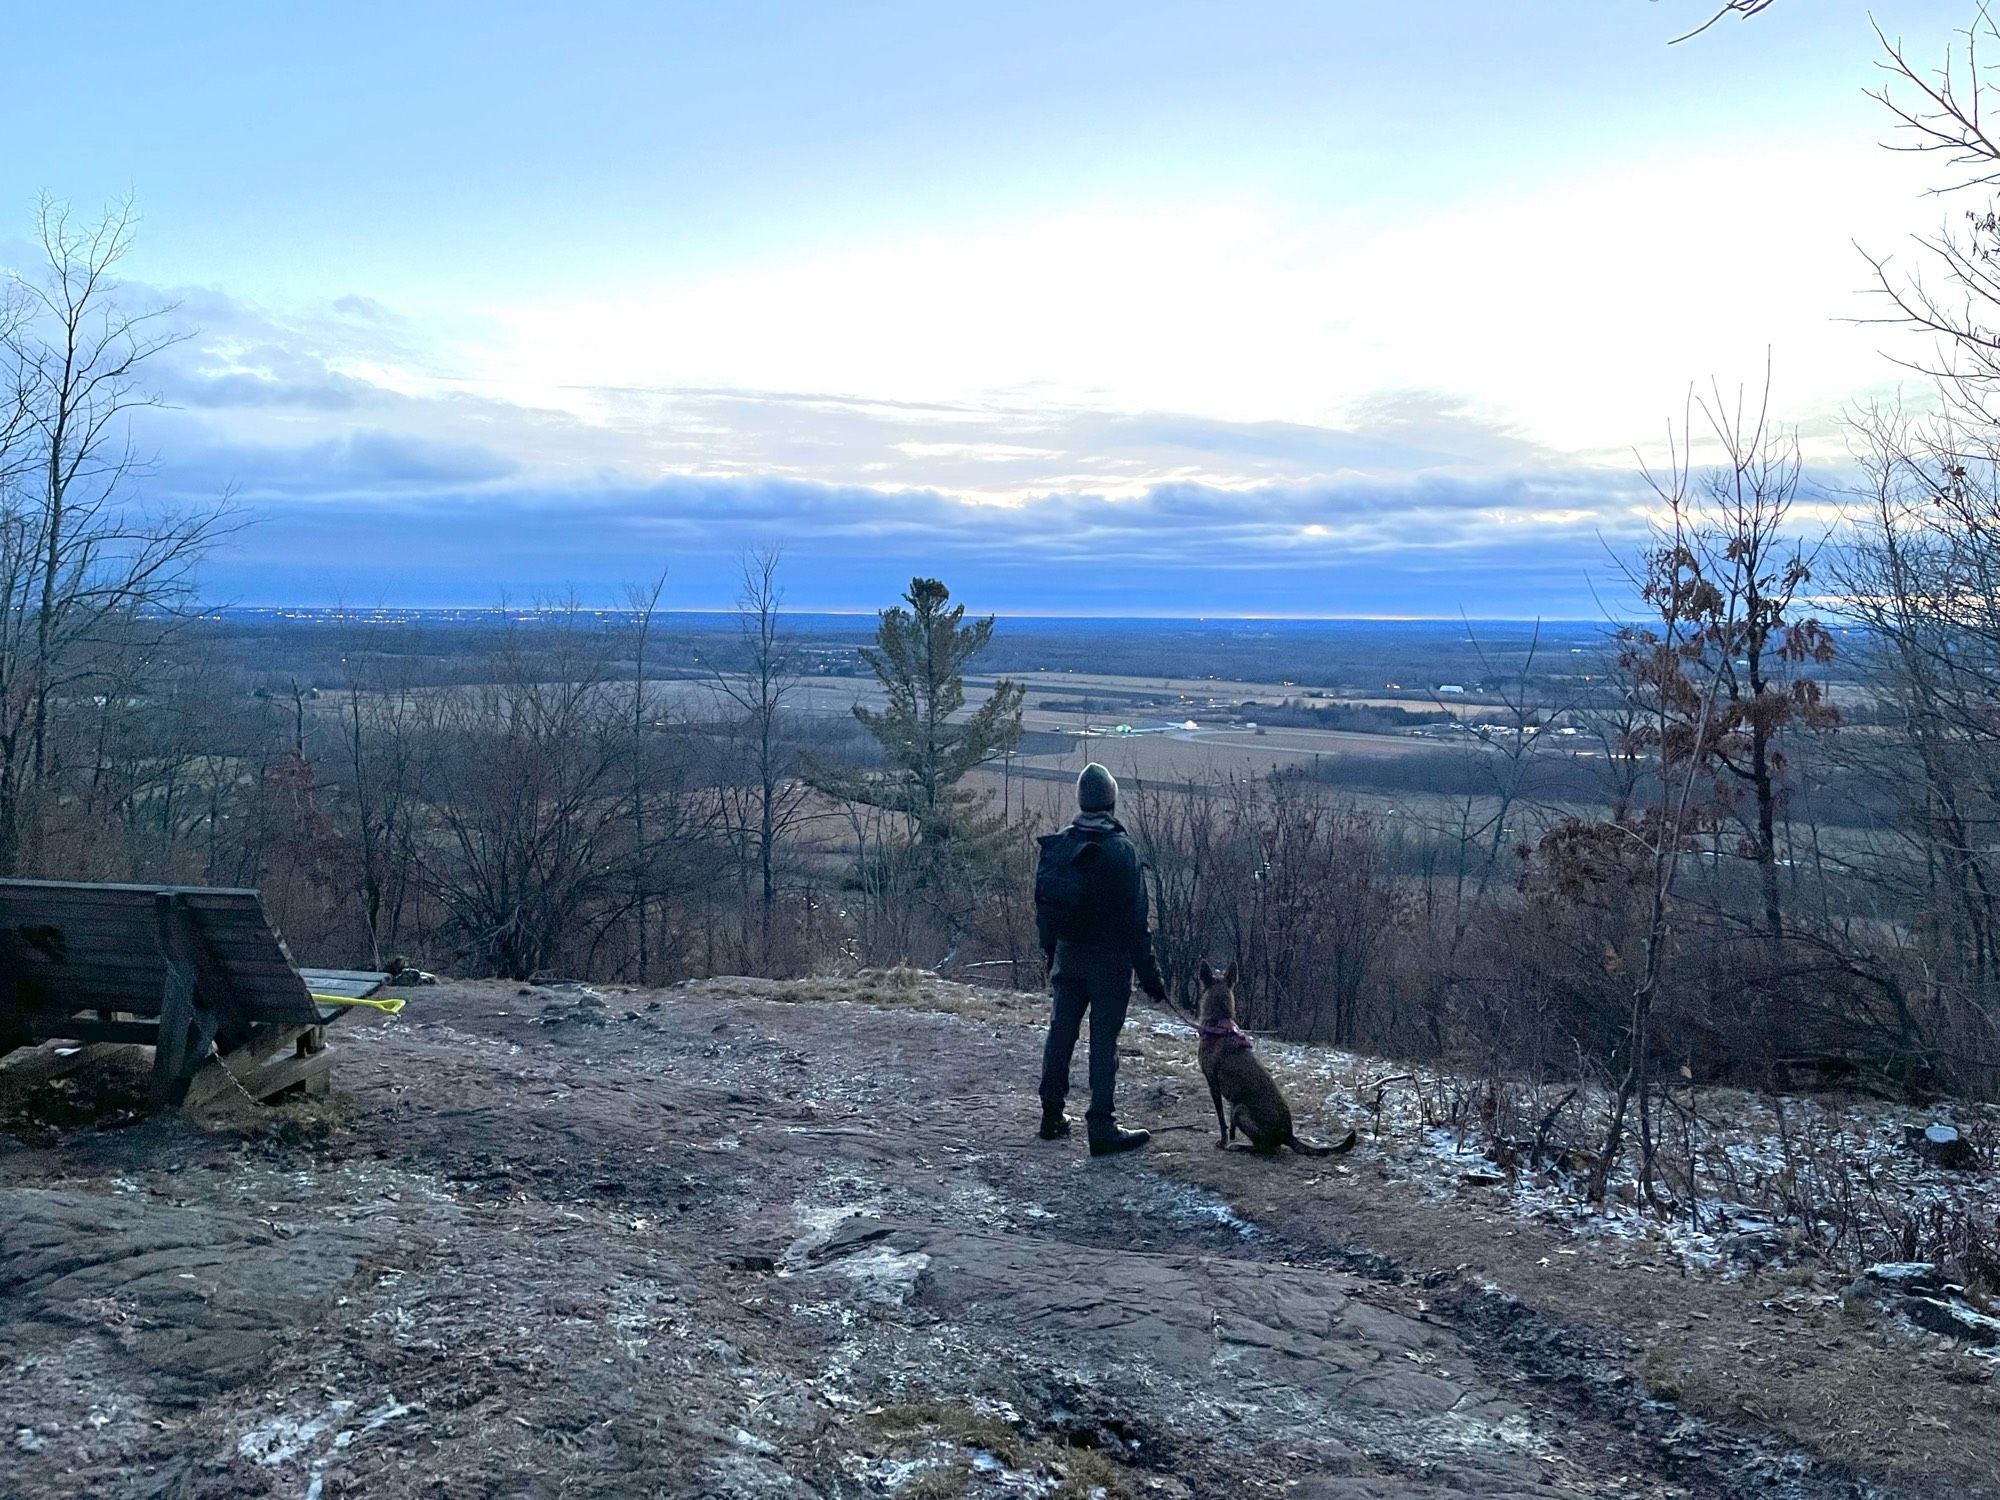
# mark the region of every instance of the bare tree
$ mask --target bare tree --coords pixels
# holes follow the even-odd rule
[[[633,848],[641,855],[632,860],[637,979],[642,986],[650,982],[651,953],[650,924],[653,893],[651,887],[652,862],[642,856],[651,846],[647,817],[650,799],[645,774],[645,748],[649,719],[646,680],[646,659],[656,613],[667,582],[664,568],[649,588],[633,587],[628,594],[633,616],[634,660],[630,723],[631,742],[628,751],[631,786],[629,804],[633,828]]]
[[[2000,417],[1992,405],[2000,374],[2000,258],[2000,219],[1990,198],[1982,206],[1966,210],[1958,224],[1915,240],[1922,258],[1909,273],[1886,255],[1870,255],[1878,289],[1894,310],[1888,319],[1931,339],[1931,353],[1903,358],[1901,363],[1931,380],[1948,410],[1960,421],[1991,427]],[[1887,81],[1871,95],[1896,121],[1889,149],[1939,157],[1954,174],[1931,191],[1940,196],[2000,188],[2000,139],[1989,130],[1984,105],[1992,65],[1981,60],[1981,47],[2000,47],[2000,24],[1985,4],[1933,72],[1910,61],[1902,45],[1877,28]]]
[[[1650,1092],[1654,1010],[1670,956],[1678,883],[1690,836],[1700,827],[1700,790],[1711,769],[1707,763],[1714,702],[1722,691],[1722,679],[1699,640],[1706,590],[1682,565],[1695,552],[1691,472],[1686,446],[1674,445],[1666,471],[1647,475],[1667,514],[1638,581],[1653,619],[1621,631],[1620,659],[1639,710],[1640,731],[1656,752],[1658,795],[1619,821],[1567,819],[1542,836],[1531,873],[1572,898],[1590,899],[1601,889],[1629,892],[1638,910],[1638,963],[1607,951],[1606,968],[1612,975],[1629,975],[1622,1053],[1611,1109],[1587,1189],[1593,1201],[1602,1201],[1636,1107],[1640,1117],[1641,1182],[1651,1183]]]
[[[757,906],[761,962],[770,964],[781,850],[806,813],[810,787],[796,775],[795,757],[783,737],[783,714],[799,682],[793,652],[782,626],[783,593],[777,579],[783,554],[777,546],[763,544],[743,556],[738,604],[739,660],[716,668],[715,685],[741,715],[740,729],[749,746],[748,803],[742,821],[758,886]]]
[[[1744,977],[1764,1002],[1755,1012],[1757,1053],[1772,1067],[1795,1038],[1786,963],[1791,944],[1778,886],[1777,819],[1785,801],[1789,736],[1834,721],[1817,682],[1804,668],[1831,659],[1830,634],[1794,608],[1811,570],[1787,524],[1800,473],[1793,439],[1776,432],[1761,401],[1753,411],[1718,399],[1700,407],[1724,461],[1700,474],[1693,469],[1688,423],[1671,435],[1667,467],[1646,473],[1664,513],[1655,537],[1630,576],[1647,619],[1617,632],[1624,700],[1615,805],[1608,817],[1562,819],[1529,852],[1524,888],[1600,919],[1579,926],[1596,980],[1579,965],[1567,982],[1623,990],[1624,1023],[1612,1047],[1615,1092],[1588,1191],[1600,1199],[1636,1116],[1642,1190],[1653,1193],[1655,1020],[1670,978],[1701,984],[1724,972],[1730,933],[1748,928],[1763,960]],[[1698,841],[1733,822],[1743,829],[1739,851],[1757,870],[1756,919],[1739,919],[1725,906],[1697,908],[1681,892],[1683,869]],[[1678,968],[1684,954],[1697,957],[1701,979]],[[1682,999],[1683,1020],[1712,1026],[1713,1017],[1692,1015]]]
[[[1850,613],[1865,626],[1874,712],[1880,728],[1856,748],[1872,757],[1867,769],[1886,793],[1893,823],[1862,871],[1895,915],[1883,930],[1908,933],[1917,950],[1912,970],[1930,1030],[1958,1054],[1950,1071],[1969,1084],[2000,1063],[2000,868],[1992,830],[2000,825],[2000,753],[1992,729],[2000,719],[2000,452],[1994,435],[1947,416],[1926,425],[1880,410],[1857,422],[1868,483],[1855,515],[1856,540],[1842,557],[1836,580]]]
[[[1465,796],[1431,816],[1411,807],[1411,818],[1429,824],[1428,860],[1421,889],[1426,918],[1424,930],[1437,980],[1426,993],[1424,1006],[1431,1048],[1443,1051],[1448,1016],[1468,983],[1469,951],[1497,890],[1508,887],[1512,855],[1536,760],[1544,744],[1539,730],[1549,711],[1537,673],[1542,631],[1538,621],[1518,670],[1509,682],[1495,669],[1468,622],[1466,628],[1485,676],[1499,678],[1500,720],[1477,735],[1453,712],[1449,721],[1469,738],[1468,754],[1477,773]],[[1440,698],[1432,697],[1440,711],[1450,712]]]
[[[417,714],[406,683],[365,682],[350,653],[342,653],[347,672],[346,699],[342,709],[342,749],[349,786],[341,809],[347,857],[344,875],[363,917],[370,966],[380,968],[396,942],[414,871],[413,835],[417,766],[410,730]]]
[[[13,414],[0,418],[0,549],[0,869],[13,869],[40,856],[31,811],[50,779],[51,719],[59,702],[115,675],[115,659],[164,636],[191,592],[195,565],[228,524],[228,501],[190,511],[146,504],[136,490],[149,471],[130,433],[133,413],[160,403],[142,380],[147,363],[187,336],[170,326],[170,305],[132,310],[122,304],[113,274],[130,246],[136,218],[127,204],[88,224],[75,222],[66,206],[45,198],[36,217],[41,270],[15,276],[0,343]]]
[[[463,957],[506,977],[527,979],[587,949],[598,926],[630,904],[635,885],[627,862],[645,853],[630,847],[627,764],[630,742],[621,708],[611,705],[608,643],[574,606],[547,620],[519,628],[507,643],[496,683],[433,696],[424,782],[432,824],[421,841],[423,879],[444,908]]]
[[[1838,582],[1850,613],[1864,625],[1882,734],[1863,741],[1892,804],[1894,824],[1862,872],[1887,904],[1875,930],[1913,946],[1902,973],[1879,965],[1897,1025],[1907,1039],[1926,1029],[1925,1056],[1960,1084],[1991,1089],[2000,1068],[2000,882],[1992,829],[2000,824],[2000,760],[1991,747],[2000,712],[2000,365],[2000,212],[2000,146],[1985,109],[2000,28],[1990,7],[1982,4],[1934,69],[1921,66],[1878,28],[1886,82],[1873,95],[1895,122],[1889,147],[1934,158],[1947,170],[1935,193],[1977,196],[1958,219],[1918,241],[1914,265],[1871,256],[1878,287],[1892,308],[1887,320],[1917,332],[1928,348],[1900,362],[1929,380],[1937,398],[1935,416],[1918,421],[1899,409],[1864,411],[1853,424],[1865,481],[1853,512],[1855,539],[1840,558]]]

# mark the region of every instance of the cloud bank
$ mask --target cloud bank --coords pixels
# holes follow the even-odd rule
[[[309,316],[278,317],[212,291],[180,299],[204,330],[157,372],[168,409],[149,414],[143,438],[160,456],[148,493],[162,503],[201,503],[227,491],[252,525],[228,540],[204,575],[216,602],[474,604],[570,594],[608,602],[665,566],[679,607],[726,607],[741,550],[773,541],[786,549],[789,598],[800,608],[867,609],[894,597],[914,572],[939,574],[982,610],[1117,614],[1598,614],[1590,578],[1607,570],[1606,550],[1640,535],[1647,496],[1635,473],[1568,463],[1440,392],[1384,391],[1342,427],[1005,400],[911,403],[846,394],[705,387],[577,387],[541,407],[510,399],[455,370],[450,352],[380,305],[350,295]]]

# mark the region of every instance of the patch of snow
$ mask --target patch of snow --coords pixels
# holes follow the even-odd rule
[[[237,1455],[265,1467],[275,1467],[292,1463],[316,1446],[320,1438],[339,1424],[354,1407],[352,1400],[336,1399],[319,1415],[306,1417],[282,1413],[243,1434],[237,1445]]]
[[[365,1415],[359,1428],[341,1434],[341,1438],[346,1439],[352,1436],[364,1436],[381,1428],[391,1421],[420,1410],[420,1406],[398,1402],[391,1394],[377,1406]]]
[[[931,1259],[927,1253],[919,1251],[901,1252],[887,1248],[876,1248],[836,1258],[814,1274],[838,1274],[854,1282],[868,1301],[890,1305],[899,1305],[907,1302],[923,1272],[928,1269]]]
[[[803,1232],[788,1244],[779,1257],[782,1275],[796,1271],[808,1265],[813,1254],[827,1243],[837,1227],[854,1217],[875,1215],[880,1211],[883,1201],[879,1194],[869,1194],[858,1201],[842,1204],[813,1204],[794,1200],[792,1211]]]
[[[1588,1203],[1589,1156],[1603,1138],[1611,1098],[1602,1087],[1486,1078],[1259,1036],[1257,1047],[1298,1108],[1302,1133],[1328,1135],[1360,1131],[1363,1161],[1383,1178],[1440,1203],[1473,1195],[1526,1221],[1546,1224],[1620,1263],[1654,1264],[1734,1278],[1758,1269],[1856,1260],[1848,1269],[1897,1254],[1902,1226],[1965,1213],[1987,1223],[2000,1216],[2000,1171],[1940,1168],[1911,1144],[1943,1119],[1985,1153],[2000,1134],[2000,1106],[1912,1107],[1872,1099],[1769,1095],[1724,1087],[1680,1088],[1662,1156],[1674,1201],[1648,1205],[1636,1179],[1636,1145],[1630,1137],[1608,1177],[1605,1203]],[[1836,1244],[1828,1224],[1812,1214],[1855,1202],[1868,1204],[1867,1233]],[[1162,1025],[1154,1060],[1192,1074],[1196,1058]],[[1538,1163],[1488,1158],[1487,1151],[1503,1138],[1521,1158],[1542,1130],[1549,1153]]]

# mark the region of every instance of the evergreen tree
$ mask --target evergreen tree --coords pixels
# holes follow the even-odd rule
[[[988,644],[995,624],[992,616],[966,623],[964,605],[951,606],[949,591],[942,581],[914,578],[902,604],[882,612],[874,646],[861,652],[886,694],[887,704],[880,712],[858,704],[853,713],[881,745],[888,768],[876,772],[812,766],[811,781],[831,795],[908,815],[922,843],[933,846],[978,832],[977,795],[958,786],[968,771],[1016,746],[1022,736],[1022,685],[1003,681],[973,713],[957,718],[965,703],[965,666]]]

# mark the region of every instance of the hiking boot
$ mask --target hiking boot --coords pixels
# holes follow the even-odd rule
[[[1144,1147],[1150,1141],[1150,1132],[1142,1129],[1129,1130],[1110,1125],[1100,1130],[1095,1129],[1090,1133],[1089,1148],[1091,1156],[1114,1155]]]
[[[1045,1108],[1038,1134],[1041,1140],[1050,1141],[1068,1138],[1071,1134],[1071,1121],[1061,1109],[1050,1110]]]

